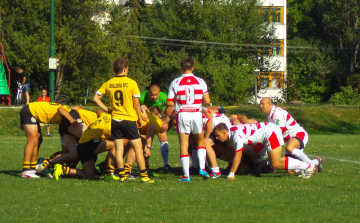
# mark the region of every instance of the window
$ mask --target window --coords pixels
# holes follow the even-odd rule
[[[270,15],[269,16],[269,20],[264,22],[270,22],[279,23],[283,23],[283,7],[262,7],[263,10],[267,10],[268,11]]]
[[[284,72],[258,72],[258,86],[261,88],[283,88],[284,86]]]
[[[270,49],[270,55],[279,55],[283,56],[284,54],[283,49],[284,51],[284,47],[283,40],[272,40],[270,44],[270,45],[274,46]]]

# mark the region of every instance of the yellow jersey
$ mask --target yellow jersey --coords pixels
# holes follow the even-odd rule
[[[36,118],[38,122],[46,124],[59,124],[61,123],[62,115],[58,112],[58,108],[61,107],[68,111],[70,113],[71,109],[64,105],[59,104],[50,102],[51,103],[41,102],[32,102],[27,105],[29,105],[29,109],[32,115]]]
[[[134,121],[138,120],[137,114],[134,108],[133,101],[133,96],[140,98],[140,92],[137,83],[133,80],[125,76],[116,76],[103,84],[97,93],[99,93],[102,95],[107,95],[113,108],[112,119],[116,119]]]
[[[85,131],[80,138],[78,143],[85,143],[93,139],[96,139],[103,140],[111,138],[111,115],[104,112],[103,112],[98,119],[93,122]]]
[[[160,118],[156,116],[149,112],[147,112],[148,117],[148,121],[146,122],[142,120],[142,126],[139,130],[139,133],[142,135],[146,135],[148,129],[153,123],[156,127],[156,131],[155,134],[158,134],[160,132],[161,128],[161,126],[162,122]]]
[[[97,114],[94,112],[83,109],[77,109],[77,111],[81,120],[84,121],[82,122],[88,126],[90,126],[96,119],[97,121]]]

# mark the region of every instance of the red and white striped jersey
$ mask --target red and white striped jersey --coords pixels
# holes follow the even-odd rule
[[[213,113],[213,121],[212,130],[213,130],[215,126],[221,123],[223,123],[227,125],[228,129],[229,129],[233,126],[230,121],[228,117],[225,114]],[[203,117],[203,123],[204,129],[209,120],[204,114]]]
[[[230,138],[234,143],[235,148],[235,152],[243,151],[243,145],[262,145],[269,151],[270,151],[283,145],[284,143],[282,138],[281,131],[279,127],[272,123],[258,123],[256,124],[243,124],[234,126],[230,128]]]
[[[263,143],[256,136],[258,135],[258,131],[261,127],[266,125],[268,123],[259,123],[257,124],[245,124],[237,125],[233,126],[230,128],[229,137],[234,143],[235,148],[235,152],[238,152],[243,150],[244,145],[248,145],[259,144]]]
[[[287,111],[281,108],[274,105],[273,105],[272,109],[269,115],[268,116],[268,122],[273,123],[280,127],[281,131],[282,131],[284,139],[288,139],[293,135],[299,132],[305,132],[305,131]]]
[[[202,104],[203,94],[208,94],[208,89],[206,84],[204,80],[191,74],[184,74],[180,77],[174,79],[170,85],[168,94],[167,99],[169,101],[175,101],[175,107],[176,111],[181,112],[201,112]]]

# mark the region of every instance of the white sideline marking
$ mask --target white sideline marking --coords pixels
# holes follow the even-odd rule
[[[322,157],[326,160],[327,159],[337,160],[338,161],[351,163],[360,164],[360,161],[355,161],[343,159],[336,158],[330,157]],[[319,157],[321,157],[320,155]]]

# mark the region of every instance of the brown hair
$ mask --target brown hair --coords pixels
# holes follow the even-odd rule
[[[19,67],[17,67],[16,66],[15,71],[18,72],[23,69]]]
[[[156,116],[160,116],[161,112],[160,108],[156,106],[153,106],[148,109],[152,114]]]
[[[170,121],[170,117],[168,115],[164,114],[161,116],[161,120],[164,122],[168,123],[168,125]]]
[[[181,65],[181,69],[185,71],[186,70],[191,70],[193,67],[194,63],[193,59],[189,58],[186,58],[182,59],[182,60],[180,64]]]
[[[121,72],[125,69],[123,68],[129,67],[129,60],[125,58],[120,57],[116,59],[113,63],[113,69],[116,74],[123,73]]]
[[[221,131],[225,130],[228,131],[227,125],[223,123],[219,123],[219,124],[215,126],[213,131],[215,132],[216,131]]]

